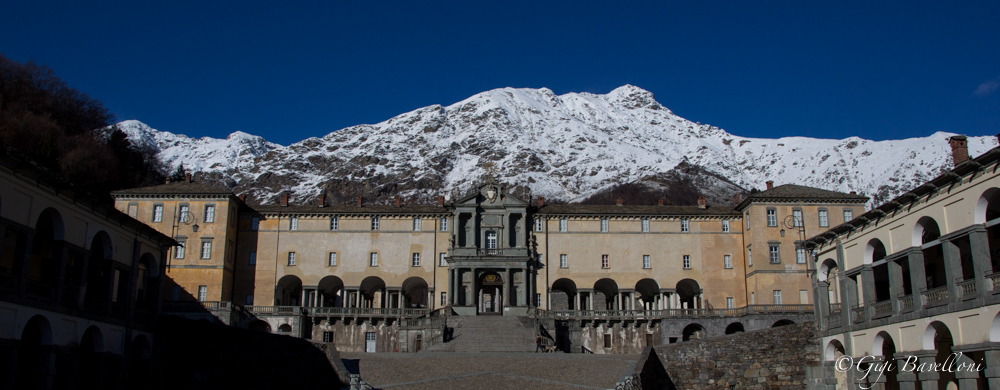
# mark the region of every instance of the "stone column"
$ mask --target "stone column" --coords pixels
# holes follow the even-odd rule
[[[23,246],[23,253],[15,253],[13,270],[17,270],[17,263],[20,262],[20,275],[17,275],[19,284],[19,295],[23,297],[26,293],[28,282],[28,270],[30,263],[30,257],[32,250],[34,233],[29,233],[24,235],[25,244]]]
[[[988,384],[987,388],[1000,389],[1000,350],[984,350],[985,360],[985,371],[984,373]]]
[[[961,262],[960,251],[958,247],[954,242],[942,240],[942,244],[946,283],[949,295],[948,297],[950,302],[961,302],[961,290],[957,284],[957,280],[962,277],[962,266]]]
[[[574,304],[572,309],[577,311],[581,310],[580,305],[581,301],[580,292],[576,291],[573,297],[573,302]]]
[[[594,291],[592,290],[588,292],[588,305],[587,309],[590,310],[595,310],[594,305]]]
[[[855,278],[845,277],[841,279],[842,289],[841,288],[842,301],[842,308],[843,322],[845,325],[849,325],[853,323],[851,315],[853,306],[858,303],[857,296],[857,282]]]
[[[531,299],[530,295],[530,290],[529,277],[527,268],[521,269],[522,289],[522,295],[523,301],[524,306],[528,306],[528,307],[532,306],[530,300]]]
[[[863,289],[863,298],[862,305],[864,308],[865,320],[871,320],[873,315],[872,306],[876,301],[875,286],[873,272],[871,265],[867,264],[862,267],[861,274]]]
[[[457,274],[457,269],[451,268],[449,271],[449,285],[447,293],[448,294],[448,298],[447,302],[451,303],[453,306],[457,306],[458,302],[456,298],[458,289],[457,288],[458,279]]]
[[[890,292],[890,299],[892,303],[893,315],[899,315],[902,310],[900,303],[900,297],[902,297],[904,293],[904,288],[902,268],[901,264],[898,263],[896,258],[896,260],[887,261],[887,268],[889,276]]]
[[[990,293],[988,284],[985,276],[992,273],[992,263],[989,250],[988,236],[986,231],[973,231],[969,236],[970,246],[976,282],[977,297],[981,299],[987,297]]]
[[[815,284],[817,301],[816,302],[819,311],[818,315],[819,325],[820,329],[829,329],[829,321],[827,318],[830,313],[830,305],[828,296],[829,296],[828,292],[829,284],[825,281],[820,281]]]
[[[974,370],[963,369],[965,370],[956,370],[954,374],[960,389],[978,389],[978,384],[979,372]],[[968,355],[963,354],[958,358],[956,363],[965,367],[974,367],[974,362]]]
[[[478,268],[471,268],[471,290],[469,293],[467,302],[470,302],[472,306],[476,306],[478,311],[479,304],[478,293],[479,288],[478,283]]]
[[[894,357],[895,357],[897,373],[897,382],[898,380],[900,390],[917,390],[919,386],[916,370],[903,370],[909,356],[910,355],[901,355],[897,353]]]
[[[918,379],[922,390],[938,390],[938,381],[940,378],[940,373],[933,370],[923,371],[918,373]],[[937,351],[927,351],[927,353],[920,354],[918,366],[920,364],[924,364],[928,366],[934,366]]]
[[[913,298],[914,310],[919,310],[923,308],[923,300],[921,293],[927,289],[923,253],[918,250],[911,252],[908,256],[909,268]]]

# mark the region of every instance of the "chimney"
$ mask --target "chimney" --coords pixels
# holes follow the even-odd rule
[[[325,198],[325,193],[321,193],[318,198],[318,207],[325,207],[325,202],[326,196]]]
[[[623,199],[622,197],[618,197],[617,199],[616,197],[616,205],[618,206],[622,206],[623,204]]]
[[[247,194],[245,193],[238,195],[238,197],[239,199],[245,203],[247,198]]]
[[[767,190],[771,190],[773,187],[773,181],[769,180],[767,181],[766,182],[766,188]]]
[[[168,176],[165,180],[165,184],[170,184],[171,182],[171,178],[169,177]]]
[[[664,204],[664,199],[660,198],[662,199],[658,199],[657,204],[659,206],[663,206]]]
[[[707,207],[707,199],[703,196],[699,196],[697,200],[698,208],[701,209],[706,209]]]
[[[742,199],[741,195],[739,194],[735,194],[733,197],[733,203],[734,207],[739,205],[741,203]]]
[[[186,172],[185,177],[186,182],[190,183],[192,180],[192,175],[191,173],[187,173]]]
[[[362,196],[358,196],[357,199],[357,206],[362,208],[363,198]]]
[[[851,195],[855,195],[858,193],[855,191],[850,191],[849,194]]]
[[[437,201],[437,206],[439,207],[443,207],[445,200],[444,196],[438,196]]]
[[[289,195],[286,191],[286,193],[282,193],[280,197],[280,205],[286,208],[289,204]]]
[[[969,158],[966,135],[958,135],[949,138],[949,143],[952,149],[952,154],[954,166],[957,166],[969,160]]]
[[[395,206],[397,207],[401,207],[401,197],[399,196],[395,196]]]
[[[545,198],[540,196],[540,197],[537,198],[537,206],[540,207],[544,206],[545,202]]]

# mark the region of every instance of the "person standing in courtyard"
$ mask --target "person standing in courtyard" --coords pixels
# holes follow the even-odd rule
[[[542,349],[542,340],[540,335],[536,335],[536,348],[535,353],[540,352],[538,351]]]

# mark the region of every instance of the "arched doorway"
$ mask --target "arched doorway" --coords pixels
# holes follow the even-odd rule
[[[321,279],[318,285],[319,294],[322,302],[320,306],[325,307],[345,307],[343,293],[344,283],[339,277],[332,275],[328,275]]]
[[[745,329],[742,323],[738,322],[734,322],[734,323],[729,324],[725,330],[725,334],[730,334],[741,333],[745,331],[744,329]]]
[[[105,376],[104,368],[104,343],[103,334],[99,328],[92,326],[85,331],[80,341],[79,362],[78,370],[79,374],[78,386],[81,388],[103,388],[106,384],[102,383]]]
[[[697,308],[701,308],[701,298],[702,290],[698,282],[691,279],[683,279],[677,283],[676,290],[681,308],[688,309]]]
[[[1000,189],[996,188],[990,188],[984,192],[978,201],[976,210],[975,223],[987,223],[1000,218]],[[992,272],[1000,272],[1000,224],[993,224],[987,228],[987,234],[992,268]]]
[[[53,300],[60,273],[59,265],[61,254],[63,235],[63,223],[60,214],[54,209],[48,208],[41,213],[37,220],[30,253],[27,260],[27,273],[28,285],[27,292],[34,296]]]
[[[827,290],[827,296],[830,314],[841,312],[840,298],[839,273],[839,268],[835,260],[831,259],[827,259],[822,262],[819,268],[817,275],[817,281],[828,283]]]
[[[657,310],[656,304],[659,299],[659,294],[660,288],[655,280],[646,278],[647,279],[642,279],[636,283],[635,288],[636,293],[638,294],[641,301],[641,306],[642,310]]]
[[[267,333],[271,333],[271,329],[270,325],[266,322],[258,319],[259,320],[254,320],[247,325],[247,329]]]
[[[939,226],[933,218],[925,216],[919,219],[916,224],[913,231],[913,245],[922,248],[926,281],[926,289],[931,290],[937,288],[944,288],[947,284],[946,278],[947,274],[943,254],[943,247],[938,239],[941,235]],[[935,302],[928,302],[928,305],[933,305]]]
[[[872,352],[874,356],[881,357],[884,363],[890,363],[885,365],[882,374],[886,377],[885,390],[899,390],[899,384],[897,379],[898,367],[898,363],[894,360],[894,356],[896,349],[893,340],[889,334],[883,331],[877,334],[873,342]]]
[[[597,281],[594,286],[594,292],[599,294],[595,294],[593,302],[594,310],[620,310],[619,293],[619,289],[617,283],[611,279],[605,278]]]
[[[133,341],[130,348],[128,366],[128,378],[129,388],[135,389],[150,388],[149,379],[150,363],[151,353],[148,340],[145,335],[139,335]]]
[[[361,303],[359,307],[366,308],[386,308],[386,286],[384,280],[375,276],[369,276],[362,280],[360,287],[361,299]]]
[[[110,236],[105,231],[101,231],[96,234],[92,240],[90,250],[90,256],[87,262],[86,287],[84,299],[84,305],[89,310],[100,312],[105,312],[107,303],[110,299],[108,287],[111,281],[111,271],[110,266],[113,253],[113,248]]]
[[[686,341],[694,339],[701,339],[705,337],[705,331],[704,327],[697,323],[693,323],[688,325],[683,329],[682,336],[682,341]]]
[[[782,319],[772,324],[772,328],[784,326],[793,325],[794,323],[793,321],[786,319]]]
[[[939,321],[935,321],[927,326],[924,335],[923,344],[924,350],[932,350],[937,351],[934,362],[944,364],[952,353],[953,339],[950,330],[945,324]],[[939,388],[945,388],[950,383],[955,382],[955,373],[948,370],[942,370],[939,374],[939,379],[938,384]]]
[[[428,308],[428,285],[426,281],[419,277],[410,277],[404,281],[401,287],[403,296],[403,304],[402,308]]]
[[[554,282],[550,290],[550,301],[549,310],[579,310],[579,304],[576,283],[569,279],[561,278]]]
[[[299,306],[301,302],[302,287],[302,283],[299,277],[292,275],[287,275],[278,280],[278,284],[275,289],[275,295],[274,302],[275,306]]]
[[[486,272],[479,277],[479,289],[477,298],[478,306],[478,314],[501,314],[503,309],[503,280],[499,274],[494,272]]]
[[[21,336],[20,345],[17,355],[17,369],[15,379],[15,388],[22,389],[36,389],[45,388],[46,377],[51,374],[49,371],[51,359],[52,331],[49,321],[43,316],[35,315],[25,325]]]

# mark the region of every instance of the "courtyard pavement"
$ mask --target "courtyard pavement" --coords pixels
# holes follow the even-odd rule
[[[551,353],[472,353],[422,352],[418,353],[340,353],[350,372],[357,370],[368,384],[379,389],[406,390],[415,389],[470,389],[483,390],[506,389],[552,389],[556,390],[611,389],[621,376],[640,355],[606,355]]]

